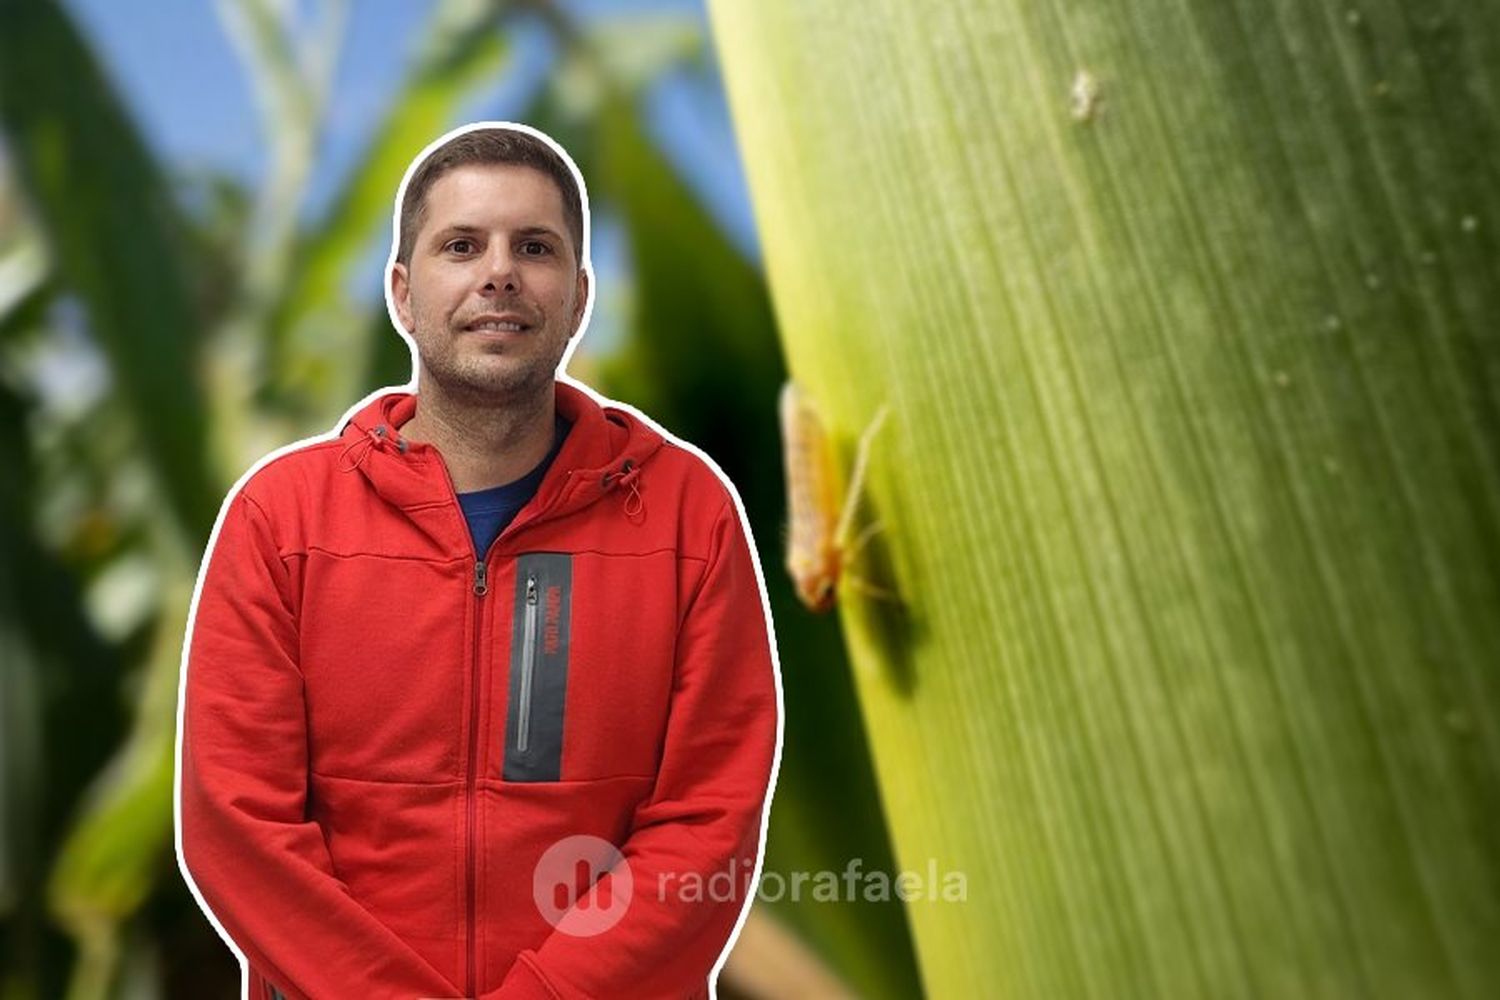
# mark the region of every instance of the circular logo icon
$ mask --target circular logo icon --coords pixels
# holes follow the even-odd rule
[[[538,860],[533,873],[534,904],[550,925],[571,936],[590,937],[607,931],[622,918],[633,896],[633,876],[628,863],[615,845],[599,837],[581,834],[566,837],[553,844]]]

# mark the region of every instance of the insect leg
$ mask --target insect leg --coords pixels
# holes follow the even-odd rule
[[[871,537],[883,530],[883,524],[877,520],[865,526],[844,551],[843,560],[844,566],[853,565],[860,551]]]
[[[869,597],[898,603],[899,599],[896,593],[871,583],[855,573],[846,570],[841,577],[840,586],[857,591]]]
[[[883,402],[861,435],[857,446],[855,459],[841,507],[840,516],[833,537],[836,545],[843,547],[852,523],[862,491],[874,436],[882,425],[889,412],[889,405]]]

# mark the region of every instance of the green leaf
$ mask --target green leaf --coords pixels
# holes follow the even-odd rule
[[[967,901],[910,904],[926,985],[934,996],[1486,996],[1500,989],[1500,838],[1500,456],[1495,387],[1500,384],[1500,172],[1495,169],[1500,28],[1493,5],[1334,5],[1167,0],[1091,5],[930,2],[814,5],[713,0],[711,6],[790,366],[825,411],[843,450],[882,401],[893,407],[871,462],[870,507],[886,526],[863,573],[900,592],[899,606],[845,597],[843,617],[899,859],[966,873]]]
[[[0,323],[5,323],[14,311],[25,307],[28,300],[41,287],[49,272],[50,266],[42,236],[26,211],[20,194],[4,161],[0,159]]]
[[[192,308],[192,277],[181,255],[185,240],[181,221],[153,159],[61,5],[42,0],[10,0],[0,5],[0,118],[19,178],[48,240],[59,278],[78,298],[87,313],[89,328],[109,357],[115,378],[176,517],[189,538],[206,538],[218,508],[217,491],[206,468],[202,405],[196,369],[199,319]]]
[[[136,707],[134,726],[128,739],[89,790],[78,817],[60,849],[48,883],[49,907],[55,919],[73,935],[83,950],[75,978],[90,980],[110,975],[118,956],[112,946],[121,924],[140,907],[170,864],[175,727],[181,646],[195,579],[186,566],[172,565],[163,606],[169,609],[158,622],[145,661],[145,676]]]

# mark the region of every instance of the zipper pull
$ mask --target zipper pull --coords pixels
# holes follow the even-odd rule
[[[475,565],[475,573],[473,590],[476,595],[482,596],[487,593],[487,569],[485,561],[477,561]]]
[[[536,605],[538,598],[536,580],[535,576],[529,574],[527,578],[526,601],[528,605]]]

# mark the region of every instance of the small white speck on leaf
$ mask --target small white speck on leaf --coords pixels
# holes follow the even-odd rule
[[[1479,224],[1479,220],[1474,215],[1466,215],[1461,218],[1460,225],[1462,230],[1467,233],[1471,233],[1477,231]]]
[[[1372,291],[1378,290],[1381,286],[1381,279],[1379,275],[1373,272],[1365,273],[1364,282],[1367,288]]]
[[[1273,378],[1277,386],[1283,388],[1287,387],[1290,383],[1290,377],[1284,370],[1279,370],[1274,373]]]
[[[1070,90],[1071,104],[1071,116],[1076,122],[1087,122],[1092,120],[1098,115],[1102,103],[1099,80],[1088,70],[1080,68],[1076,73]]]
[[[1362,17],[1359,11],[1355,9],[1350,9],[1346,11],[1345,18],[1349,26],[1354,27],[1358,27],[1362,22]]]
[[[1335,314],[1327,314],[1323,320],[1323,327],[1329,331],[1336,331],[1341,328],[1342,322],[1339,316]]]

